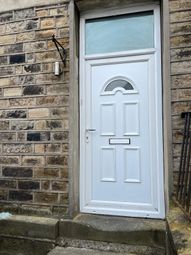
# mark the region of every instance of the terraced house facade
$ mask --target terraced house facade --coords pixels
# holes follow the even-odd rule
[[[90,1],[86,0],[43,0],[16,0],[1,1],[0,12],[0,197],[0,211],[9,211],[18,214],[27,214],[31,215],[73,217],[80,212],[111,215],[155,218],[164,219],[168,211],[170,198],[176,189],[181,155],[182,133],[184,122],[180,113],[190,111],[191,88],[190,84],[191,72],[190,56],[191,37],[190,33],[191,21],[191,2],[187,0],[135,0]],[[57,50],[52,35],[60,43]]]

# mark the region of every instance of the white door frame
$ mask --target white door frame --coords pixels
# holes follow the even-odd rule
[[[85,64],[87,60],[108,59],[116,57],[130,56],[141,55],[155,54],[155,64],[157,67],[156,79],[156,83],[159,84],[157,94],[160,99],[157,105],[161,107],[158,108],[160,119],[158,122],[158,127],[160,127],[158,131],[158,141],[159,151],[161,152],[160,157],[158,161],[160,165],[159,168],[163,170],[163,161],[162,124],[162,97],[161,64],[161,50],[160,17],[160,8],[158,4],[138,6],[132,8],[112,10],[100,12],[93,12],[85,14],[81,17],[80,24],[80,209],[83,213],[83,209],[87,203],[86,198],[86,186],[87,182],[85,178],[86,178],[86,159],[87,155],[85,138],[85,130],[92,127],[85,126],[86,118],[86,105],[90,105],[89,98],[87,97],[85,74]],[[154,36],[155,44],[155,48],[151,49],[141,50],[133,50],[125,52],[112,53],[100,54],[89,55],[85,55],[85,20],[87,19],[111,16],[122,14],[133,13],[138,12],[149,11],[154,10],[154,18],[155,32]],[[158,173],[158,179],[159,209],[160,213],[154,216],[148,214],[143,217],[160,218],[165,218],[164,197],[164,170]],[[133,214],[129,216],[137,216]]]

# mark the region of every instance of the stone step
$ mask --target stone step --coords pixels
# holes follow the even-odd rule
[[[104,242],[119,243],[131,245],[140,245],[152,247],[165,247],[166,235],[166,223],[164,220],[146,219],[135,218],[121,217],[105,216],[99,215],[80,214],[72,220],[61,220],[59,224],[59,234],[60,238],[68,238],[86,240],[102,241]]]
[[[93,250],[81,248],[68,248],[57,247],[53,250],[47,254],[50,255],[121,255],[134,255],[136,254],[130,253],[119,253],[109,252]]]
[[[32,216],[16,215],[11,215],[11,216],[5,219],[1,219],[0,222],[0,236],[16,236],[29,238],[42,239],[46,239],[55,241],[55,240],[58,236],[58,220],[49,218]]]
[[[11,215],[8,217],[0,219],[0,255],[22,255],[45,255],[51,250],[55,247],[56,238],[58,237],[58,219],[53,219],[42,217],[38,217],[19,215]]]

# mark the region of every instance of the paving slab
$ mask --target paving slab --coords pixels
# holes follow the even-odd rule
[[[132,253],[117,253],[111,252],[99,251],[87,249],[80,248],[82,249],[76,248],[68,248],[56,247],[56,248],[52,250],[52,251],[47,254],[50,255],[121,255],[119,254],[128,255],[136,255]]]

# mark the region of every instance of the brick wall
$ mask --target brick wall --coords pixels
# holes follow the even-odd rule
[[[69,135],[68,130],[69,125],[68,120],[69,88],[68,84],[69,76],[69,59],[62,76],[54,76],[53,71],[54,62],[60,60],[59,56],[51,39],[52,34],[55,34],[58,39],[68,52],[69,33],[68,22],[68,2],[64,0],[62,5],[55,5],[12,11],[0,14],[0,153],[0,206],[1,210],[8,210],[11,208],[20,213],[29,211],[30,213],[45,214],[66,214],[68,203],[68,139]]]
[[[175,188],[176,186],[177,176],[179,165],[181,146],[182,139],[183,121],[180,116],[182,111],[191,111],[191,52],[191,0],[170,0],[170,14],[171,46],[171,74],[172,96],[172,115],[173,137],[173,148],[174,178]]]

